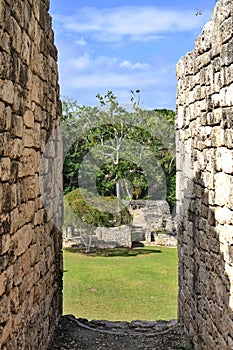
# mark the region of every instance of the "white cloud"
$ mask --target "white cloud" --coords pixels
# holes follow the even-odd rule
[[[175,92],[176,82],[174,77],[172,80],[172,75],[175,75],[175,67],[172,68],[173,74],[166,72],[158,73],[151,71],[146,74],[141,73],[139,74],[130,74],[119,72],[108,72],[105,74],[101,72],[98,72],[90,74],[85,73],[76,75],[67,76],[62,85],[62,95],[75,97],[79,103],[88,105],[93,104],[97,104],[97,101],[95,97],[97,93],[105,94],[108,90],[112,90],[116,95],[121,103],[125,103],[127,106],[130,102],[130,90],[141,89],[141,104],[143,107],[154,108],[174,108],[175,102]]]
[[[102,74],[106,74],[106,72],[115,71],[121,72],[130,71],[134,71],[134,75],[138,71],[146,71],[151,68],[150,64],[146,63],[137,62],[133,63],[128,60],[125,60],[121,62],[118,58],[114,57],[110,57],[102,55],[95,58],[90,57],[89,53],[85,52],[82,56],[68,60],[67,65],[69,72],[74,72],[79,73],[83,71],[88,72],[102,72]]]
[[[90,66],[91,62],[89,55],[86,52],[84,55],[79,57],[79,58],[72,59],[68,62],[68,66],[74,68],[76,70],[82,70],[86,69]]]
[[[54,16],[55,22],[59,23],[59,27],[63,27],[64,30],[72,32],[85,34],[87,36],[91,35],[95,40],[104,41],[119,41],[125,38],[132,40],[140,40],[144,41],[149,40],[156,40],[161,37],[162,33],[186,31],[192,31],[200,27],[206,20],[205,16],[197,16],[191,11],[185,10],[181,11],[170,9],[159,8],[152,6],[122,6],[124,7],[119,7],[99,9],[94,7],[86,7],[78,9],[76,13],[70,16],[64,16],[60,15]]]
[[[131,61],[126,60],[124,61],[120,64],[121,69],[122,68],[123,68],[131,70],[145,70],[149,68],[150,66],[149,64],[145,63],[139,63],[141,62],[133,63],[129,62]]]
[[[98,56],[95,58],[90,57],[89,53],[86,51],[83,55],[77,58],[72,58],[67,61],[65,66],[64,69],[67,70],[67,73],[72,72],[72,76],[74,73],[79,74],[85,72],[92,73],[90,72],[103,71],[104,74],[104,72],[109,71],[113,69],[118,69],[120,65],[119,66],[117,58],[105,56],[104,55]]]
[[[83,39],[85,38],[81,38],[77,40],[76,39],[75,44],[82,46],[84,46],[88,43]]]
[[[205,13],[201,16],[195,16],[195,11],[166,9],[153,6],[123,6],[102,9],[93,7],[87,7],[79,8],[70,15],[53,15],[55,33],[59,50],[60,80],[62,94],[75,97],[78,101],[84,104],[90,104],[95,98],[96,93],[106,93],[109,89],[114,91],[121,101],[129,101],[130,90],[141,89],[143,99],[146,105],[157,107],[168,107],[174,105],[176,84],[175,69],[175,61],[179,58],[177,54],[186,52],[185,46],[190,38],[192,44],[195,37],[195,32],[200,30],[209,17],[209,13]],[[156,42],[152,45],[146,42]]]
[[[72,88],[94,88],[92,87],[100,88],[104,88],[108,87],[108,89],[119,88],[137,88],[140,86],[149,86],[153,85],[156,81],[156,76],[147,75],[149,76],[141,75],[130,75],[126,73],[125,74],[116,72],[98,72],[100,73],[85,74],[81,74],[77,76],[70,76],[66,81],[67,85]]]
[[[156,84],[164,84],[164,81],[168,81],[168,77],[173,71],[175,75],[175,65],[167,65],[158,71],[155,67],[146,63],[142,63],[138,62],[134,63],[126,60],[121,62],[116,58],[102,56],[92,59],[88,54],[84,54],[82,57],[68,61],[61,71],[62,76],[64,76],[63,85],[64,86],[72,88],[85,89],[96,87],[97,92],[99,88],[105,88],[109,89],[120,88],[135,89],[152,86]]]

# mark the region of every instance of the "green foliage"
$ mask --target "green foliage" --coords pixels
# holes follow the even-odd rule
[[[174,125],[175,112],[167,109],[144,110],[140,109],[140,91],[132,91],[131,103],[133,108],[130,112],[120,106],[115,95],[110,90],[105,96],[97,95],[100,104],[100,108],[94,107],[80,106],[74,101],[66,98],[63,102],[64,146],[65,158],[63,171],[64,177],[64,192],[67,193],[79,187],[85,188],[94,193],[98,192],[102,196],[114,196],[125,199],[144,199],[149,197],[153,199],[164,199],[165,194],[171,209],[175,203],[175,167],[174,156],[175,152]]]
[[[65,195],[64,200],[64,226],[75,226],[79,227],[83,225],[83,224],[87,224],[93,227],[103,226],[106,227],[118,226],[131,223],[132,219],[130,214],[127,208],[121,204],[121,203],[117,198],[113,197],[96,197],[91,193],[83,189],[77,189],[72,191]],[[114,206],[113,210],[109,212],[109,209],[112,204]]]

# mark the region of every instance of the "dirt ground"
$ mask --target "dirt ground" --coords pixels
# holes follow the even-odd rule
[[[76,319],[73,315],[68,315],[62,317],[59,325],[56,330],[53,338],[49,346],[49,350],[100,350],[104,349],[119,350],[134,350],[138,349],[153,350],[191,350],[192,348],[191,344],[185,335],[184,335],[182,326],[178,324],[176,320],[166,321],[157,321],[153,322],[147,321],[118,322],[100,321],[90,321],[83,319]]]

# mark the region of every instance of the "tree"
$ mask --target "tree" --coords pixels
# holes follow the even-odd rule
[[[144,198],[161,199],[167,197],[171,206],[174,204],[175,195],[174,180],[175,174],[174,155],[175,151],[174,140],[174,112],[167,110],[155,110],[149,111],[140,109],[140,91],[131,91],[131,111],[127,110],[121,107],[115,95],[110,91],[104,96],[97,94],[100,107],[94,107],[78,106],[76,102],[68,100],[64,101],[63,118],[65,125],[65,147],[66,157],[64,165],[64,187],[66,193],[76,188],[81,187],[96,195],[109,196],[115,195],[119,198],[132,199]]]
[[[86,253],[90,252],[93,236],[97,227],[110,227],[131,224],[132,218],[127,207],[123,206],[118,199],[110,197],[97,197],[83,189],[76,189],[65,195],[64,200],[64,228],[71,226],[78,229],[82,241],[86,248]],[[109,211],[109,207],[114,203],[113,199],[119,201],[118,206],[119,210],[116,212],[114,209]],[[84,200],[88,197],[88,201]]]

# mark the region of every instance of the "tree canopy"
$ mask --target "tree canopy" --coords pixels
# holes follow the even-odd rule
[[[166,199],[172,208],[175,203],[175,150],[174,123],[175,111],[164,109],[145,110],[140,107],[140,90],[132,91],[130,109],[123,108],[119,103],[116,96],[110,91],[103,96],[98,93],[99,107],[81,106],[75,101],[67,98],[63,100],[63,127],[64,151],[65,155],[63,177],[64,175],[64,192],[68,193],[77,188],[83,188],[95,196],[115,196],[121,199]]]

